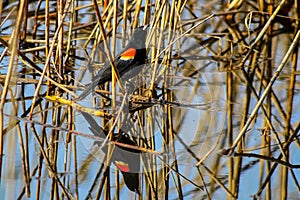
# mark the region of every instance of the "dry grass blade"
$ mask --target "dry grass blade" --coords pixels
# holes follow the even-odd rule
[[[291,45],[280,64],[274,74],[264,91],[256,105],[251,114],[248,120],[241,131],[238,135],[237,137],[230,148],[229,147],[230,152],[228,154],[230,155],[234,150],[237,145],[246,132],[254,117],[257,113],[258,110],[261,106],[263,102],[263,101],[274,83],[280,74],[280,73],[286,64],[286,63],[293,52],[295,47],[299,44],[298,43],[300,35],[300,31],[298,31]]]

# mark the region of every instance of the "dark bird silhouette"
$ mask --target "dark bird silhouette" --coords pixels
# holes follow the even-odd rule
[[[117,144],[112,154],[110,159],[121,172],[123,176],[125,184],[130,190],[140,194],[139,189],[139,181],[140,159],[140,151],[135,149],[129,148],[124,147]],[[108,132],[98,125],[98,124],[92,116],[87,113],[82,112],[82,114],[90,126],[89,128],[95,136],[103,138],[107,136]],[[117,141],[117,142],[126,144],[134,146],[138,146],[135,140],[132,139],[129,134],[122,132],[119,134],[114,134],[113,141]],[[106,144],[102,149],[103,153],[107,153],[108,148]],[[103,144],[96,140],[95,145],[101,146]]]
[[[114,61],[113,61],[121,78],[126,80],[131,78],[137,75],[141,71],[144,64],[146,60],[146,43],[145,45],[146,39],[148,26],[143,26],[137,28],[134,32],[129,42],[119,55],[117,55]],[[111,80],[112,76],[112,71],[110,62],[107,62],[100,70],[87,87],[80,95],[77,100],[81,100],[91,93],[94,88],[98,85],[101,85]]]

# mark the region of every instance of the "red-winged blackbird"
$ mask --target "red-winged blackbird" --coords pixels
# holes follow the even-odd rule
[[[145,43],[146,39],[148,26],[143,26],[136,29],[133,34],[131,39],[124,49],[122,50],[120,54],[116,56],[116,58],[114,62],[119,74],[122,78],[126,80],[135,76],[140,72],[146,60],[146,47]],[[101,85],[107,82],[107,81],[111,81],[112,75],[112,70],[109,62],[104,65],[93,79],[90,85],[88,85],[86,89],[82,92],[78,99],[80,100],[86,97],[97,85]]]
[[[140,155],[141,151],[116,145],[116,147],[113,152],[110,159],[116,166],[120,170],[122,174],[126,185],[130,190],[140,194],[139,189],[139,181],[140,159]],[[106,137],[108,133],[98,125],[94,118],[90,115],[88,113],[82,112],[82,114],[90,126],[89,128],[94,135],[102,138]],[[122,132],[121,134],[114,134],[113,140],[118,142],[135,146],[138,146],[136,142],[132,139],[130,137],[127,133]],[[104,153],[107,153],[108,147],[105,145],[102,149]],[[101,146],[101,143],[96,141],[95,144]]]

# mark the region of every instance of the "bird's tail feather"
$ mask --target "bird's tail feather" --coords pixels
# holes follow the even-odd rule
[[[89,114],[85,112],[81,112],[83,116],[86,120],[90,126],[91,127],[89,127],[92,132],[95,136],[102,137],[102,138],[106,136],[107,134],[107,133],[103,128],[99,126],[95,119]]]

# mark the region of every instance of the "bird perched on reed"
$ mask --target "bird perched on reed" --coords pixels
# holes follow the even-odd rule
[[[120,76],[121,77],[126,80],[131,78],[137,75],[141,71],[146,60],[146,38],[148,30],[148,26],[141,26],[136,29],[133,34],[130,40],[126,46],[121,52],[121,53],[117,55],[114,61],[115,66]],[[107,62],[100,70],[97,74],[92,80],[92,81],[87,87],[80,95],[77,100],[81,100],[90,94],[97,85],[101,85],[111,80],[112,76],[112,70],[111,63]]]

